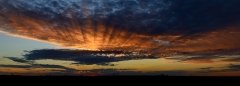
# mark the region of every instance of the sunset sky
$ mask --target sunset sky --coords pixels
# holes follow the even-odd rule
[[[181,76],[240,76],[240,15],[240,6],[236,3],[240,3],[240,1],[234,0],[151,0],[0,0],[0,75],[24,75],[28,76],[43,75],[99,76],[106,75],[158,75]]]

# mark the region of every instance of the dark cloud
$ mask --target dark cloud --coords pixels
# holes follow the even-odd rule
[[[201,73],[205,73],[205,75],[209,73],[222,73],[231,74],[231,72],[239,72],[240,70],[240,65],[238,64],[229,64],[224,67],[211,67],[201,68],[201,70],[197,72]]]
[[[136,71],[129,69],[97,69],[93,70],[89,70],[89,72],[94,72],[99,74],[100,75],[109,75],[107,76],[112,75],[110,76],[114,75],[117,76],[132,75],[143,76],[141,75],[153,76],[157,76],[155,75],[160,76],[183,76],[190,75],[190,72],[188,71],[179,71],[181,70],[177,71],[179,70],[173,71],[158,71],[146,72]]]
[[[1,68],[44,68],[48,69],[46,68],[53,69],[64,69],[66,71],[76,71],[74,72],[78,71],[78,70],[66,67],[58,65],[54,65],[44,64],[33,64],[31,65],[0,65]]]
[[[67,71],[78,71],[78,70],[71,68],[65,67],[60,65],[56,65],[42,64],[34,64],[31,66],[35,67],[46,68],[54,68],[65,69]]]
[[[224,70],[226,71],[240,71],[240,65],[238,64],[231,64],[226,67],[228,68]]]
[[[239,53],[233,52],[227,51],[223,53],[217,52],[212,51],[214,52],[210,53],[195,53],[189,54],[191,53],[185,54],[179,54],[174,56],[174,55],[169,57],[165,57],[167,58],[165,59],[176,60],[180,62],[184,62],[197,63],[212,63],[214,64],[216,62],[240,62],[240,60]],[[207,68],[202,68],[205,69],[209,69]]]
[[[198,63],[211,63],[216,62],[214,60],[221,58],[229,58],[227,57],[215,55],[200,55],[202,54],[198,55],[190,55],[184,54],[186,55],[182,55],[179,57],[174,57],[176,56],[165,58],[168,59],[172,59],[177,60],[181,62],[185,62]]]
[[[235,58],[229,58],[222,61],[231,62],[240,62],[240,57],[233,57]]]
[[[133,69],[107,69],[101,69],[83,70],[78,70],[59,65],[40,64],[37,64],[33,62],[34,60],[26,60],[19,58],[9,57],[5,57],[11,60],[14,59],[13,61],[19,62],[22,63],[30,63],[30,61],[32,62],[31,64],[27,65],[0,65],[0,68],[20,68],[28,70],[29,69],[40,68],[47,69],[51,69],[54,71],[50,71],[43,75],[57,75],[80,76],[99,76],[109,76],[116,75],[114,76],[129,75],[152,75],[169,76],[185,76],[190,74],[190,72],[186,71],[158,71],[148,72],[136,71]],[[55,69],[64,69],[62,70],[53,70]],[[18,75],[17,73],[14,75]]]
[[[66,50],[68,49],[62,50],[48,49],[44,49],[42,50],[36,50],[30,51],[26,54],[23,56],[28,60],[42,60],[47,59],[60,60],[69,61],[73,61],[77,62],[81,64],[99,64],[103,65],[112,62],[122,61],[126,60],[141,59],[149,59],[156,58],[156,57],[149,55],[143,53],[143,54],[135,52],[116,51],[95,51],[77,50]]]
[[[11,60],[15,62],[23,63],[32,64],[34,62],[24,59],[25,58],[12,57],[4,57]]]
[[[199,68],[206,71],[209,71],[215,67],[206,67],[204,68]]]
[[[239,57],[240,53],[239,52],[240,50],[238,49],[217,49],[215,50],[209,50],[194,52],[184,52],[178,51],[178,53],[174,55],[167,57],[165,58],[168,59],[173,59],[181,61],[187,61],[185,62],[189,61],[210,62],[214,62],[214,60],[218,59],[222,59],[218,61],[232,61],[239,62]]]
[[[45,75],[49,75],[53,76],[56,75],[65,76],[63,75],[72,76],[123,76],[127,75],[142,76],[142,75],[153,76],[185,76],[190,75],[191,72],[187,71],[159,71],[147,72],[135,71],[131,69],[102,69],[84,70],[79,70],[71,69],[55,65],[43,65],[40,67],[40,65],[36,67],[32,66],[22,65],[0,65],[0,68],[22,68],[28,70],[35,68],[48,68],[52,69],[52,71],[47,71],[49,72],[42,74]],[[65,70],[53,70],[56,69],[63,69]],[[12,75],[18,75],[18,73],[16,73]],[[10,73],[7,73],[3,75],[6,75]],[[2,74],[5,72],[0,72]]]
[[[209,73],[213,73],[226,72],[224,73],[233,72],[239,72],[240,70],[240,65],[238,64],[234,64],[228,63],[230,64],[227,64],[223,67],[211,67],[199,68],[202,69],[198,72]]]
[[[28,65],[0,65],[0,67],[13,68],[53,68],[64,69],[66,71],[78,71],[78,70],[71,68],[66,67],[59,65],[54,65],[50,64],[52,65],[48,64],[38,64],[36,63],[32,60],[28,60],[24,58],[12,57],[4,57],[15,62],[24,63]]]
[[[0,65],[1,68],[32,68],[32,66],[26,65]]]
[[[175,33],[197,33],[207,31],[230,24],[235,24],[239,23],[240,18],[238,15],[240,12],[240,8],[238,4],[240,1],[236,0],[193,0],[195,1],[189,0],[180,1],[178,0],[146,0],[148,1],[140,0],[101,0],[97,1],[93,0],[44,0],[1,0],[0,5],[0,15],[9,15],[5,12],[17,11],[19,14],[28,16],[32,16],[33,18],[40,19],[48,21],[53,21],[60,24],[57,25],[67,26],[67,19],[72,18],[77,19],[77,21],[81,21],[84,26],[90,17],[94,19],[90,19],[97,23],[103,23],[108,26],[116,27],[115,29],[121,28],[125,28],[129,31],[150,34]]]
[[[15,62],[24,63],[32,65],[37,66],[34,61],[39,60],[46,60],[50,59],[54,60],[73,61],[77,63],[71,63],[74,64],[84,64],[89,65],[96,64],[101,65],[114,66],[114,65],[109,63],[114,62],[131,60],[144,59],[155,59],[159,58],[152,55],[138,52],[114,51],[97,51],[79,50],[60,49],[43,49],[41,50],[25,51],[26,54],[23,55],[24,58],[14,57],[4,57],[11,60]],[[46,66],[50,66],[52,65],[48,65]],[[43,66],[45,65],[40,65]]]
[[[219,58],[223,58],[225,57],[217,56],[206,56],[202,55],[204,56],[195,56],[188,58],[183,59],[183,61],[200,61],[213,62],[211,61]]]

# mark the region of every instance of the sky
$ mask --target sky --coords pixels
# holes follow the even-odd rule
[[[240,38],[239,34],[240,12],[239,1],[233,0],[185,0],[183,1],[175,0],[88,0],[0,0],[0,75],[62,75],[89,76],[112,75],[158,75],[181,76],[240,76]]]
[[[22,38],[15,37],[5,33],[0,33],[0,42],[1,40],[0,48],[1,46],[0,51],[0,55],[1,57],[6,56],[14,56],[18,57],[22,55],[24,50],[33,50],[38,49],[51,48],[55,48],[56,46],[49,44],[41,42],[31,40]]]

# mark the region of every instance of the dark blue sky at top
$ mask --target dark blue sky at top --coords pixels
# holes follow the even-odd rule
[[[115,27],[115,29],[126,29],[131,32],[142,33],[151,35],[158,34],[176,34],[174,33],[189,34],[203,32],[214,30],[229,25],[234,25],[240,23],[240,1],[238,0],[0,0],[0,15],[8,12],[13,11],[22,15],[29,16],[36,19],[39,19],[55,23],[61,26],[65,25],[65,27],[69,25],[67,21],[71,19],[74,19],[78,21],[83,25],[86,23],[89,18],[95,23],[103,23],[107,26]]]

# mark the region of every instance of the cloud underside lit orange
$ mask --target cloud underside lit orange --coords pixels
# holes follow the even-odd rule
[[[16,15],[10,14],[5,16],[5,23],[9,24],[9,28],[1,28],[0,30],[14,35],[18,35],[24,37],[56,44],[65,47],[80,49],[91,50],[116,50],[137,51],[144,50],[147,52],[159,55],[170,55],[179,53],[183,52],[188,53],[209,52],[219,50],[226,50],[239,49],[240,47],[239,42],[240,44],[240,36],[238,36],[240,32],[238,29],[239,27],[235,25],[225,27],[212,31],[186,36],[179,34],[164,34],[154,35],[144,34],[128,31],[130,29],[107,26],[100,22],[94,23],[90,18],[84,25],[80,25],[78,21],[74,19],[70,19],[63,22],[67,22],[71,25],[67,26],[62,25],[60,26],[55,23],[22,15]]]
[[[97,25],[93,25],[91,21],[87,22],[84,26],[80,26],[78,22],[73,19],[68,21],[65,21],[71,24],[71,26],[62,27],[56,26],[53,23],[26,17],[22,16],[15,16],[17,15],[9,17],[9,18],[11,29],[5,29],[4,31],[14,34],[22,36],[39,40],[47,41],[48,42],[58,44],[65,47],[71,47],[81,49],[97,50],[102,49],[125,49],[136,48],[143,49],[155,47],[156,43],[152,42],[153,38],[151,36],[147,36],[134,33],[132,33],[122,30],[117,30],[113,27],[107,27],[99,22]]]

